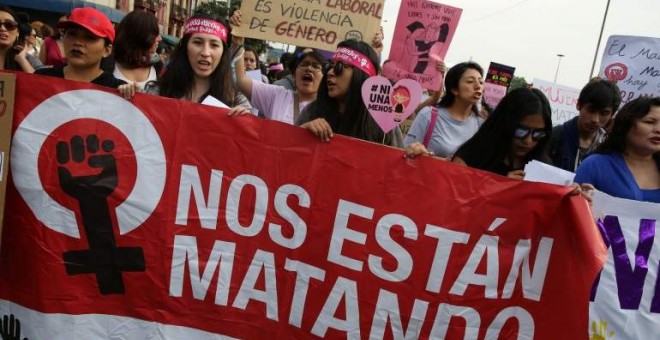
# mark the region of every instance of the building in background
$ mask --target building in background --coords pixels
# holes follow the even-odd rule
[[[183,25],[190,16],[197,5],[213,0],[18,0],[0,0],[0,4],[8,6],[18,11],[27,12],[33,20],[39,20],[54,26],[61,15],[68,13],[73,9],[79,7],[93,7],[103,12],[115,23],[119,22],[125,14],[135,9],[150,11],[157,17],[162,34],[180,38],[183,32]]]

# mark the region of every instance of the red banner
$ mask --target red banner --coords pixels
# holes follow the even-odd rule
[[[0,314],[11,314],[21,321],[22,336],[36,339],[105,338],[169,338],[210,339],[219,334],[240,338],[383,338],[586,339],[590,287],[605,258],[605,249],[583,198],[569,195],[570,188],[516,181],[429,158],[404,159],[402,151],[338,136],[328,143],[320,142],[306,130],[249,116],[229,117],[220,109],[139,94],[130,103],[111,91],[33,75],[18,75],[6,222],[0,256]]]

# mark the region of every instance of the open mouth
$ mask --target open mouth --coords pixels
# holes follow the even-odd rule
[[[651,142],[655,144],[660,144],[660,137],[653,137],[652,139],[651,137]]]
[[[73,49],[70,51],[70,55],[74,57],[80,57],[84,55],[84,54],[81,50],[77,49]]]
[[[308,73],[307,73],[302,76],[302,81],[305,83],[310,83],[314,81],[314,76]]]
[[[207,70],[210,69],[211,65],[212,64],[208,61],[204,60],[199,60],[197,63],[198,67],[203,70]]]

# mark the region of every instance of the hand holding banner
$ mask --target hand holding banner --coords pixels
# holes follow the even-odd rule
[[[6,221],[0,265],[0,314],[14,314],[21,322],[22,335],[32,339],[70,339],[72,323],[79,338],[132,338],[217,339],[222,335],[249,339],[329,337],[374,338],[493,338],[576,339],[586,334],[590,286],[604,260],[605,249],[583,197],[570,195],[570,188],[522,182],[429,158],[403,159],[401,151],[337,135],[328,143],[320,142],[305,129],[248,116],[228,117],[227,110],[139,93],[129,102],[107,88],[19,73]]]

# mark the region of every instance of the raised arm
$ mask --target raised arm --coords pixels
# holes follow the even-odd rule
[[[236,84],[237,89],[247,97],[247,99],[251,101],[252,87],[252,80],[246,73],[245,69],[245,65],[243,57],[243,49],[237,53],[237,59],[234,70],[235,74]],[[231,16],[229,21],[232,26],[237,27],[241,25],[242,17],[240,10],[236,10]],[[233,39],[232,42],[237,45],[244,45],[244,37],[233,35]]]

